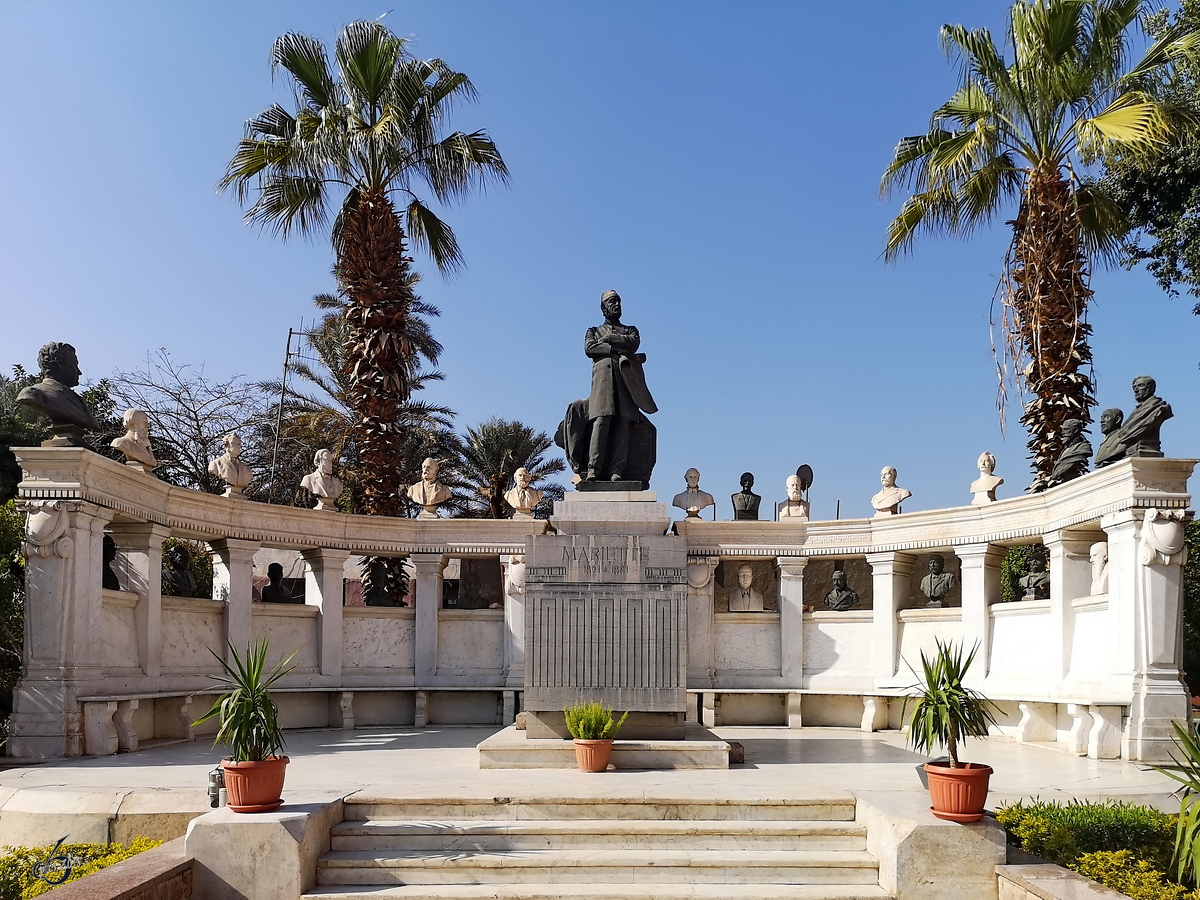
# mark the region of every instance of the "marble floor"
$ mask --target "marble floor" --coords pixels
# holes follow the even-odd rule
[[[923,792],[914,768],[923,758],[905,748],[903,735],[895,732],[862,733],[851,729],[716,728],[722,738],[743,743],[747,763],[725,770],[617,771],[596,775],[566,769],[479,770],[475,746],[498,728],[433,726],[422,729],[403,727],[370,728],[350,732],[322,730],[288,732],[288,794],[347,795],[356,791],[386,797],[563,797],[711,798],[728,802],[744,798],[832,797],[878,791]],[[126,792],[155,793],[166,807],[172,796],[196,795],[205,789],[207,775],[222,755],[205,740],[147,747],[133,753],[14,766],[0,771],[0,808],[14,810],[8,802],[16,793],[41,795],[50,802],[50,794],[95,795],[96,801]],[[1054,799],[1119,797],[1177,810],[1171,794],[1175,783],[1151,769],[1124,761],[1078,758],[1049,748],[993,739],[968,743],[963,757],[993,766],[989,807],[1026,796]]]

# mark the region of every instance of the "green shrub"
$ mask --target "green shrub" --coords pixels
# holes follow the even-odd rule
[[[1188,890],[1180,884],[1174,883],[1147,861],[1138,858],[1129,850],[1089,852],[1081,856],[1074,867],[1080,874],[1126,895],[1134,900],[1200,900],[1200,892]]]
[[[1073,801],[1067,804],[1034,800],[1027,803],[1017,803],[998,809],[996,817],[1009,833],[1010,840],[1026,851],[1060,865],[1072,867],[1081,856],[1098,852],[1129,851],[1155,869],[1170,871],[1175,837],[1176,817],[1151,808],[1110,800],[1102,803]]]
[[[1008,549],[1001,563],[1001,602],[1011,602],[1018,601],[1023,597],[1024,592],[1019,583],[1020,578],[1027,574],[1032,553],[1032,546],[1015,546]]]
[[[619,720],[614,722],[613,711],[604,707],[599,702],[589,702],[564,708],[566,723],[569,732],[573,738],[583,740],[613,739],[629,715],[627,710]]]
[[[5,855],[0,856],[0,900],[25,900],[42,895],[57,886],[38,877],[35,873],[38,866],[45,864],[53,858],[64,857],[72,862],[70,874],[61,883],[68,883],[159,845],[161,841],[136,836],[128,845],[117,843],[83,843],[54,845],[36,848],[8,846],[4,848]],[[61,874],[61,868],[55,867],[54,872]],[[57,875],[52,875],[52,880],[57,880]]]

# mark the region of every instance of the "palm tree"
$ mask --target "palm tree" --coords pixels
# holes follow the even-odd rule
[[[889,261],[909,251],[919,231],[967,236],[1013,205],[1012,236],[1001,279],[1005,355],[1029,395],[1021,420],[1030,432],[1029,447],[1035,478],[1030,491],[1043,490],[1061,447],[1060,425],[1068,417],[1090,422],[1094,401],[1087,317],[1092,267],[1117,261],[1125,224],[1120,207],[1094,178],[1101,155],[1152,156],[1177,124],[1180,112],[1151,93],[1152,81],[1198,55],[1200,34],[1177,25],[1155,40],[1137,64],[1128,65],[1132,33],[1149,0],[1017,0],[1011,10],[1006,49],[1013,54],[1009,63],[987,30],[946,25],[940,39],[949,56],[961,62],[960,90],[934,112],[926,134],[901,139],[882,180],[881,192],[913,191],[889,227],[885,255]]]
[[[327,293],[313,297],[315,306],[328,311],[318,325],[304,335],[313,355],[307,359],[300,355],[288,362],[289,379],[286,390],[280,381],[266,381],[259,385],[264,392],[283,399],[282,415],[275,405],[265,418],[273,426],[278,415],[281,460],[275,480],[287,488],[274,492],[278,501],[310,506],[312,497],[298,488],[299,476],[310,471],[315,450],[328,447],[333,453],[339,476],[345,484],[344,505],[347,512],[363,512],[363,495],[366,480],[355,440],[355,416],[350,406],[350,381],[345,366],[348,326],[345,317],[346,301]],[[396,475],[404,486],[420,479],[420,465],[426,455],[457,455],[457,438],[453,432],[453,409],[410,398],[403,403],[396,421],[402,426]],[[429,382],[443,380],[442,372],[420,371],[410,381],[410,395],[422,390]],[[398,515],[409,515],[412,509],[406,505],[399,508]]]
[[[515,472],[524,466],[529,471],[533,488],[555,491],[561,496],[559,485],[544,483],[551,476],[565,470],[565,464],[560,458],[544,459],[553,442],[547,435],[519,422],[493,418],[473,428],[467,427],[456,474],[469,490],[475,513],[497,519],[512,516],[512,511],[504,499],[504,492],[513,486]]]
[[[508,170],[486,131],[446,133],[446,121],[454,102],[475,98],[470,79],[438,60],[418,60],[408,54],[405,42],[376,22],[355,22],[344,29],[335,46],[336,77],[322,43],[294,32],[279,37],[272,48],[273,67],[285,70],[297,95],[295,115],[274,104],[247,123],[246,132],[219,186],[234,189],[242,202],[254,195],[246,220],[286,237],[294,230],[307,234],[323,228],[336,208],[332,229],[338,284],[348,302],[345,364],[347,406],[356,416],[351,431],[363,473],[362,512],[383,515],[403,515],[405,482],[398,463],[404,451],[404,409],[420,373],[422,359],[435,364],[441,350],[424,318],[435,313],[414,295],[407,240],[428,251],[443,273],[460,268],[463,260],[453,232],[420,198],[415,189],[424,185],[441,204],[459,199],[491,181],[507,182]],[[391,197],[400,194],[406,202],[403,227]]]

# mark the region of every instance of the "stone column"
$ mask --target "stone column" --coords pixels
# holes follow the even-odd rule
[[[444,554],[419,553],[410,557],[416,571],[415,610],[415,678],[418,686],[422,686],[424,680],[436,675],[438,652],[438,619],[442,601],[443,583],[443,572],[448,560]]]
[[[162,547],[170,532],[166,527],[150,523],[116,523],[111,529],[118,551],[118,566],[126,589],[139,595],[139,601],[134,611],[139,655],[138,662],[144,673],[153,680],[160,674],[161,656]]]
[[[1174,745],[1172,724],[1177,721],[1187,723],[1191,711],[1187,688],[1181,683],[1182,635],[1183,565],[1186,555],[1185,534],[1181,510],[1158,510],[1151,508],[1145,511],[1137,533],[1136,554],[1133,559],[1122,558],[1122,579],[1128,579],[1124,569],[1132,568],[1134,620],[1133,651],[1134,662],[1133,699],[1129,709],[1128,725],[1122,740],[1122,754],[1125,758],[1146,762],[1169,762]],[[1112,558],[1112,543],[1110,530],[1110,566]],[[1113,594],[1110,569],[1110,602]]]
[[[321,548],[303,551],[302,555],[306,564],[305,584],[306,588],[306,604],[317,606],[320,610],[317,622],[318,633],[319,670],[322,675],[340,677],[342,672],[343,626],[342,618],[344,565],[350,554],[346,551]]]
[[[804,568],[808,561],[806,557],[778,557],[779,583],[778,603],[780,619],[781,657],[781,674],[790,687],[802,687],[804,654],[803,610],[804,606],[803,577]]]
[[[84,753],[83,727],[78,706],[79,683],[101,660],[100,626],[103,607],[101,579],[103,528],[114,512],[87,502],[62,500],[31,500],[24,503],[27,515],[22,551],[27,560],[24,647],[25,675],[16,694],[12,724],[11,753],[19,757],[73,757]]]
[[[1046,534],[1043,539],[1048,552],[1050,584],[1050,621],[1054,634],[1050,674],[1061,683],[1069,675],[1075,616],[1072,600],[1089,595],[1091,578],[1089,555],[1090,546],[1099,536],[1092,533],[1078,534],[1063,530]]]
[[[1116,674],[1132,678],[1136,670],[1136,587],[1140,565],[1137,561],[1139,521],[1130,510],[1101,518],[1101,524],[1107,536],[1109,560],[1108,573],[1109,623],[1118,639],[1111,670]]]
[[[714,573],[720,557],[693,556],[687,559],[687,602],[688,606],[686,651],[687,655],[687,680],[689,688],[707,688],[715,686],[715,668],[713,638],[714,624]]]
[[[968,674],[968,682],[975,685],[983,681],[990,670],[991,632],[990,607],[1000,601],[1000,567],[1005,554],[1004,548],[989,544],[973,544],[954,547],[961,564],[962,596],[962,620],[963,646],[969,652],[972,647],[979,646],[974,662]]]
[[[873,655],[876,687],[888,685],[895,681],[899,668],[899,651],[900,625],[897,612],[907,604],[910,578],[914,564],[914,557],[895,551],[867,554],[866,559],[872,568],[873,606]]]
[[[525,554],[502,555],[501,558],[505,629],[503,686],[521,689],[524,684],[525,651],[524,647],[525,625]]]
[[[231,646],[243,655],[253,639],[252,618],[252,590],[253,558],[260,546],[256,542],[232,539],[222,539],[210,543],[214,566],[213,598],[225,601],[226,646],[225,653],[228,662],[233,662]]]

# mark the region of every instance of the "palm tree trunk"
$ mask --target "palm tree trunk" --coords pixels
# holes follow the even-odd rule
[[[1080,419],[1086,424],[1091,422],[1091,407],[1095,405],[1093,377],[1084,370],[1092,363],[1086,312],[1092,293],[1088,284],[1090,276],[1084,254],[1082,226],[1070,186],[1058,169],[1034,171],[1029,180],[1014,227],[1007,296],[1016,332],[1010,351],[1023,367],[1021,375],[1032,397],[1020,418],[1029,433],[1029,458],[1036,477],[1028,492],[1044,491],[1061,448],[1061,425],[1066,419]]]
[[[345,314],[349,330],[345,372],[349,382],[348,400],[357,417],[350,434],[358,450],[362,473],[361,512],[370,515],[401,516],[407,513],[405,489],[399,474],[403,467],[403,437],[400,424],[417,363],[416,352],[409,337],[413,300],[405,237],[394,208],[383,190],[364,190],[357,207],[346,216],[342,234],[344,248],[335,270],[341,289],[350,302]],[[364,589],[385,590],[395,599],[400,596],[403,579],[399,559],[384,559],[364,567]]]

